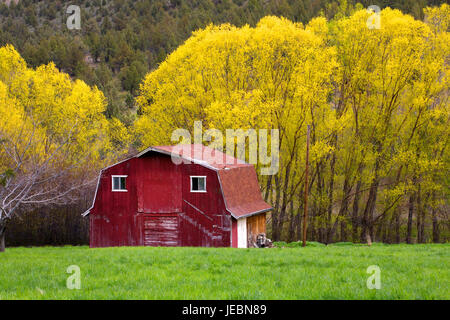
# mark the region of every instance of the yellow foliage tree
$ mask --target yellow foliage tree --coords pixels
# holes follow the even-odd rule
[[[68,75],[58,71],[52,63],[33,69],[27,68],[26,63],[12,46],[0,47],[0,241],[0,251],[4,249],[4,237],[6,225],[19,207],[42,205],[54,203],[66,203],[76,198],[77,194],[92,183],[93,173],[102,165],[124,152],[124,148],[117,150],[118,142],[126,144],[130,137],[119,120],[108,121],[103,114],[106,105],[104,95],[95,87],[90,87],[80,80],[72,81]]]
[[[304,26],[278,17],[265,17],[255,27],[245,26],[238,28],[230,25],[210,26],[196,32],[155,70],[146,76],[137,99],[141,114],[135,124],[136,136],[142,148],[149,145],[170,143],[171,133],[176,128],[193,129],[195,120],[202,120],[204,128],[229,129],[280,129],[280,168],[276,175],[261,177],[265,198],[273,203],[272,224],[272,237],[278,241],[284,232],[290,241],[301,233],[299,214],[303,206],[302,193],[306,125],[311,124],[311,176],[309,189],[312,202],[310,236],[322,242],[332,242],[340,224],[340,240],[347,239],[348,225],[352,225],[350,238],[370,242],[374,239],[391,239],[394,231],[399,235],[400,208],[404,202],[408,208],[409,216],[407,224],[409,236],[414,207],[420,208],[420,216],[431,201],[448,191],[442,172],[435,169],[448,167],[448,138],[449,134],[448,81],[448,5],[426,9],[425,23],[388,7],[380,12],[380,29],[368,27],[367,22],[371,14],[364,10],[356,10],[348,17],[343,14],[330,21],[317,17]],[[422,226],[423,216],[416,221]]]

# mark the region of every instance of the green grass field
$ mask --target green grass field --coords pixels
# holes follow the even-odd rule
[[[169,248],[129,247],[94,249],[86,247],[55,247],[7,248],[6,253],[0,253],[0,299],[449,299],[450,265],[450,245],[391,245],[375,244],[371,247],[343,243],[328,246],[313,244],[305,248],[243,249],[221,248]],[[81,272],[81,290],[68,290],[65,281],[70,275],[66,271],[70,265],[79,265]],[[369,276],[366,272],[369,265],[378,265],[381,270],[381,290],[367,289],[366,282]]]

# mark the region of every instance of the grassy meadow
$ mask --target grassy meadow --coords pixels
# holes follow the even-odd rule
[[[408,245],[391,245],[375,244],[371,247],[343,243],[326,246],[313,243],[305,248],[295,246],[267,249],[128,247],[91,249],[87,247],[59,247],[7,248],[6,252],[0,254],[0,299],[450,299],[450,244]],[[366,282],[370,274],[365,272],[370,265],[378,265],[381,270],[381,290],[367,289]],[[66,269],[71,265],[79,265],[81,272],[81,290],[66,288],[66,280],[70,275]]]

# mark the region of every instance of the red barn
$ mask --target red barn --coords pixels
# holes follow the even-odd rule
[[[254,166],[202,145],[185,145],[183,150],[178,146],[165,146],[151,147],[133,157],[101,170],[92,207],[82,215],[90,217],[90,247],[127,246],[199,246],[222,247],[247,247],[253,245],[258,234],[265,233],[266,212],[272,209],[262,198]]]

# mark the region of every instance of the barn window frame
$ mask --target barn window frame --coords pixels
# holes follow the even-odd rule
[[[126,192],[128,191],[126,187],[126,181],[128,176],[126,175],[113,175],[111,176],[112,180],[112,192]],[[122,181],[121,179],[119,182],[119,189],[115,188],[114,183],[114,179],[116,178],[124,178],[124,189],[120,187],[122,187],[120,181]]]
[[[204,176],[190,176],[190,192],[197,193],[206,193],[207,191],[206,178],[208,177]],[[203,178],[204,182],[204,189],[200,190],[194,190],[193,187],[193,178]],[[198,187],[198,182],[197,185]]]

